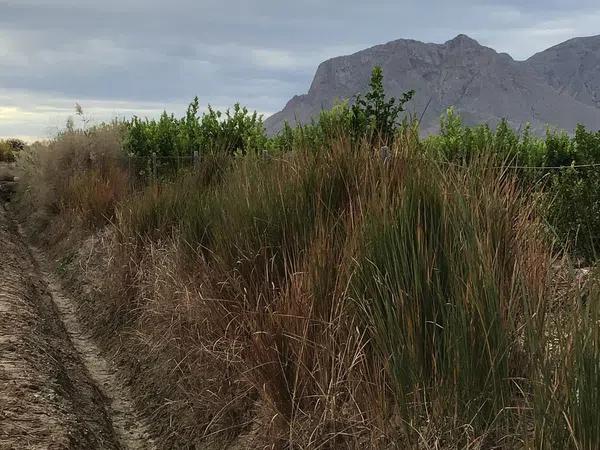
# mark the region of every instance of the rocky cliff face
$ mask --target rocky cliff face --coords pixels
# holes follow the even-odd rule
[[[516,128],[530,122],[535,132],[543,133],[549,125],[572,131],[579,122],[591,128],[600,129],[600,37],[575,39],[540,53],[526,61],[515,61],[509,55],[497,52],[462,34],[443,44],[429,44],[411,40],[399,40],[367,49],[351,55],[330,59],[320,65],[307,94],[293,97],[281,112],[275,114],[266,120],[267,130],[272,133],[279,131],[284,123],[307,122],[324,108],[329,108],[338,100],[351,98],[358,93],[367,91],[372,66],[381,65],[384,71],[386,91],[393,96],[400,96],[404,91],[415,89],[416,95],[408,111],[422,119],[422,129],[426,134],[437,131],[440,115],[452,105],[468,124],[487,122],[493,126],[504,117]]]

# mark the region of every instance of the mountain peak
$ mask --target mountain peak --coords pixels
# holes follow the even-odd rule
[[[334,104],[337,100],[351,99],[359,92],[368,92],[372,66],[379,65],[384,70],[387,95],[398,97],[408,90],[417,92],[409,107],[418,115],[422,111],[421,128],[425,134],[439,130],[439,116],[451,106],[455,107],[467,124],[486,122],[492,127],[503,118],[508,118],[516,128],[525,123],[530,123],[534,132],[544,134],[548,124],[571,131],[578,123],[600,130],[600,45],[598,37],[576,39],[569,44],[556,47],[526,61],[514,61],[509,55],[480,44],[474,39],[462,33],[443,44],[427,43],[405,39],[398,40],[372,47],[342,58],[334,58],[319,66],[308,93],[288,103],[285,108],[267,119],[264,124],[270,133],[279,131],[285,123],[308,123],[320,114],[321,110]]]
[[[456,47],[480,47],[479,42],[465,34],[459,34],[454,38],[446,42],[445,45]]]

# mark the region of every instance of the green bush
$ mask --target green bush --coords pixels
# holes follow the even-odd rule
[[[256,112],[250,113],[248,109],[237,104],[233,108],[222,113],[209,106],[207,113],[199,115],[199,104],[197,96],[189,106],[186,115],[180,120],[164,112],[158,120],[135,117],[126,123],[127,133],[124,145],[125,149],[129,154],[148,159],[153,152],[169,164],[177,165],[179,160],[192,158],[195,151],[202,155],[218,152],[230,154],[260,153],[267,149],[267,139],[261,117]]]
[[[584,126],[578,126],[573,137],[563,132],[548,131],[545,138],[534,137],[527,126],[521,133],[511,130],[506,121],[501,121],[495,131],[485,124],[472,127],[465,126],[458,115],[451,108],[442,119],[440,134],[427,138],[423,144],[423,152],[428,157],[458,164],[467,164],[471,159],[486,155],[493,155],[510,171],[517,174],[522,185],[527,189],[540,192],[546,199],[545,215],[552,232],[564,244],[580,256],[590,259],[595,258],[600,240],[600,166],[593,166],[600,163],[600,131],[595,133],[587,131]]]
[[[369,148],[373,146],[392,145],[399,131],[406,123],[406,119],[401,120],[400,116],[404,109],[404,105],[412,99],[415,91],[409,91],[403,94],[401,98],[386,97],[383,82],[383,72],[380,66],[375,66],[372,71],[368,92],[364,95],[358,94],[350,105],[347,100],[336,104],[331,110],[322,110],[317,120],[313,119],[310,124],[303,125],[299,124],[294,129],[286,122],[282,131],[272,139],[272,147],[282,150],[288,151],[294,147],[320,149],[328,146],[337,139],[349,139],[353,144],[353,148]],[[361,145],[365,142],[369,142],[367,146]]]
[[[293,128],[286,122],[282,131],[270,139],[270,149],[281,152],[287,152],[297,149],[303,149],[313,152],[317,152],[330,149],[333,144],[338,140],[351,139],[352,119],[352,112],[348,102],[340,102],[330,109],[321,111],[317,119],[313,119],[310,124],[300,124]]]
[[[405,92],[402,97],[398,99],[393,97],[387,100],[383,84],[383,72],[381,67],[377,66],[373,68],[369,86],[370,90],[364,96],[358,95],[351,109],[352,115],[352,130],[354,137],[360,139],[363,135],[369,134],[374,143],[381,145],[391,145],[395,137],[397,129],[399,125],[399,114],[404,111],[404,105],[412,99],[414,91]]]

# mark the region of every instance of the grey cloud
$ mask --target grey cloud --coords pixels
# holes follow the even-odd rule
[[[203,104],[227,105],[239,101],[264,112],[273,112],[281,108],[292,95],[306,91],[317,66],[322,60],[402,37],[440,43],[459,33],[468,33],[485,44],[521,58],[574,35],[596,34],[600,10],[596,0],[578,0],[568,3],[561,0],[536,0],[525,2],[518,0],[397,1],[385,0],[376,2],[307,0],[292,2],[277,0],[173,0],[168,2],[155,0],[0,0],[0,88],[14,93],[17,104],[24,91],[43,100],[47,105],[71,103],[126,102],[132,111],[144,110],[144,104],[163,105],[168,109],[178,108],[198,94]],[[23,134],[18,127],[35,130],[35,124],[25,123],[27,115],[20,114],[20,122],[0,117],[0,134]],[[32,107],[22,100],[22,110]]]

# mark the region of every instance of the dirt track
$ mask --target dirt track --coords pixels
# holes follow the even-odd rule
[[[0,198],[0,449],[88,449],[153,448],[141,420],[136,416],[128,392],[119,381],[114,371],[82,328],[77,319],[74,301],[63,293],[58,282],[46,268],[42,254],[29,248]]]

